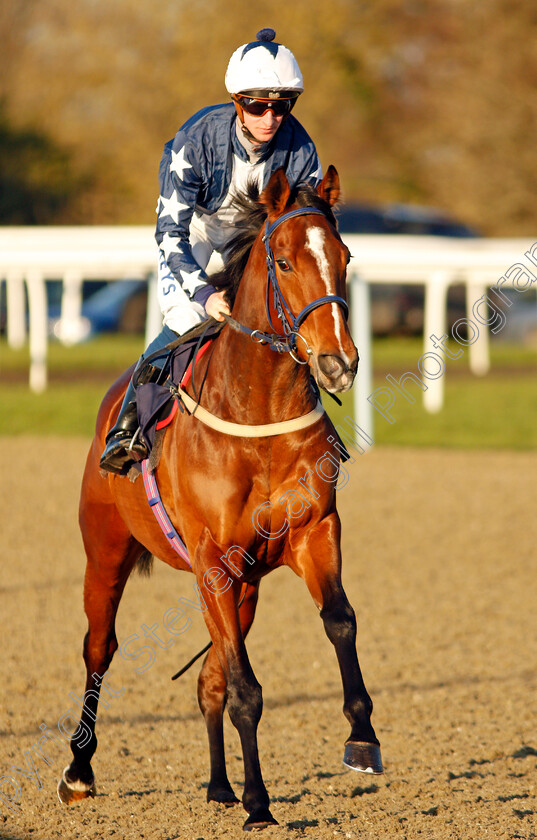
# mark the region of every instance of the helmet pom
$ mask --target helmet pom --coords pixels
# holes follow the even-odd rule
[[[275,30],[271,28],[263,28],[257,32],[256,37],[258,41],[266,42],[270,42],[274,41],[276,34]]]

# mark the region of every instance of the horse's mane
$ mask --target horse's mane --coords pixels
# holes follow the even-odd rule
[[[236,196],[231,206],[237,213],[234,224],[238,232],[228,241],[223,253],[224,268],[209,277],[209,283],[219,290],[225,290],[230,306],[232,306],[254,242],[267,217],[267,210],[260,198],[258,187],[254,184],[250,184],[245,193]],[[296,205],[300,207],[311,206],[322,211],[330,223],[337,228],[337,224],[330,205],[320,197],[314,188],[307,184],[300,184],[292,190],[288,206]]]

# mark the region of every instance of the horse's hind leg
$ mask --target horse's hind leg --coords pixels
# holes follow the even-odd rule
[[[207,728],[210,756],[210,778],[207,794],[207,801],[214,801],[226,804],[230,804],[238,802],[227,776],[225,757],[223,729],[223,714],[226,701],[227,682],[213,646],[206,658],[198,679],[198,700]],[[242,634],[245,639],[253,621],[258,598],[259,583],[248,585],[239,612]]]
[[[84,589],[84,605],[88,621],[88,631],[84,640],[83,654],[86,667],[86,680],[83,706],[79,724],[71,738],[72,762],[64,771],[58,786],[58,795],[61,802],[66,804],[94,795],[95,789],[91,760],[97,746],[95,727],[101,683],[118,646],[115,631],[115,618],[126,581],[142,549],[130,536],[124,534],[122,540],[119,535],[125,526],[118,520],[114,534],[113,547],[107,554],[100,538],[101,553],[97,556],[94,546],[87,546],[87,562]]]

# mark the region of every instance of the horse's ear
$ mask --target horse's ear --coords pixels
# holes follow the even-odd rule
[[[318,195],[332,207],[338,200],[340,195],[340,182],[338,173],[336,169],[333,165],[330,165],[323,179],[317,188]]]
[[[283,168],[279,168],[271,177],[266,187],[262,193],[260,199],[267,209],[269,217],[279,217],[284,211],[290,198],[290,187],[285,172]]]

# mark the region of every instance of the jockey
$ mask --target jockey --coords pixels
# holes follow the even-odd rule
[[[233,198],[252,181],[262,190],[276,170],[283,167],[291,187],[307,181],[316,186],[323,174],[313,141],[291,113],[298,97],[303,91],[302,75],[293,54],[284,46],[274,41],[275,30],[264,29],[257,33],[256,40],[240,47],[231,55],[224,82],[233,102],[204,108],[187,121],[172,140],[165,145],[159,171],[160,194],[157,206],[156,240],[159,247],[158,296],[163,315],[163,330],[146,350],[137,364],[210,316],[221,322],[230,311],[223,294],[212,287],[206,269],[214,252],[219,253],[234,234]],[[100,463],[102,469],[119,474],[124,473],[129,463],[147,455],[143,442],[133,437],[138,426],[135,390],[131,380],[115,425],[109,432]]]

